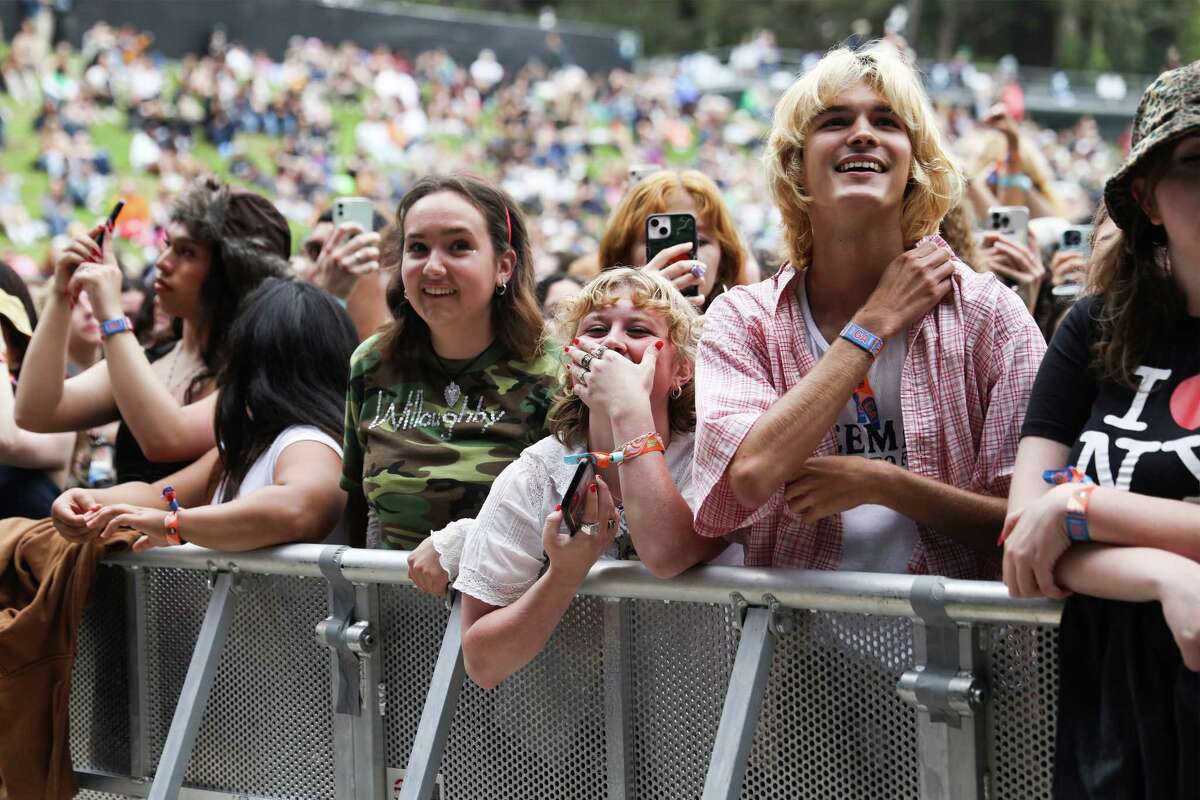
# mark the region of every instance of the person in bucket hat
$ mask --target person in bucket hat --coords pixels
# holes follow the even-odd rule
[[[1088,295],[1072,308],[1055,335],[1039,370],[1022,430],[1004,531],[1004,580],[1013,596],[1067,597],[1059,632],[1060,673],[1053,792],[1057,798],[1200,798],[1200,598],[1200,394],[1200,61],[1163,74],[1146,90],[1135,117],[1132,149],[1126,162],[1107,182],[1104,201],[1118,232],[1112,245],[1095,253]]]

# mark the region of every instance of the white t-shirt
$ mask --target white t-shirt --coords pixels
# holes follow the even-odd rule
[[[907,454],[900,398],[901,373],[907,350],[906,337],[899,335],[890,339],[869,369],[868,379],[878,412],[878,429],[859,419],[858,405],[852,396],[840,413],[834,426],[838,455],[854,455],[883,460],[907,468]],[[842,570],[893,573],[905,573],[919,536],[916,524],[909,518],[883,505],[863,504],[842,513],[843,537]],[[799,294],[812,355],[818,360],[830,347],[813,319],[802,280]]]
[[[315,426],[303,425],[289,426],[278,435],[272,444],[251,466],[241,484],[236,497],[228,499],[225,495],[225,484],[223,480],[215,492],[212,501],[213,505],[243,496],[257,490],[274,484],[274,473],[279,458],[286,448],[295,443],[306,441],[316,441],[328,446],[341,458],[343,454],[341,444]]]
[[[442,549],[448,538],[462,540],[462,552],[454,588],[491,605],[507,606],[519,599],[538,579],[543,567],[542,531],[544,522],[568,487],[577,467],[563,463],[563,457],[573,452],[551,435],[529,447],[501,473],[494,483],[478,517],[473,521],[460,521],[432,535],[444,566],[453,576],[453,555]],[[673,433],[665,455],[669,472],[688,506],[694,511],[700,501],[692,493],[692,464],[694,435]],[[709,563],[735,565],[745,563],[742,544],[733,543]],[[617,549],[614,544],[602,558],[617,558]]]

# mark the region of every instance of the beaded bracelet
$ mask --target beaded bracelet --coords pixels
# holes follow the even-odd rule
[[[614,464],[619,464],[648,453],[657,452],[665,453],[665,447],[661,437],[656,432],[649,432],[627,442],[618,449],[610,453],[594,452],[586,452],[564,456],[564,463],[574,465],[589,459],[598,469],[604,469]]]

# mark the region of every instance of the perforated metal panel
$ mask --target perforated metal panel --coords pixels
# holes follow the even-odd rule
[[[584,798],[598,800],[607,797],[603,672],[603,602],[594,598],[577,598],[542,653],[525,668],[491,691],[483,691],[470,682],[464,687],[443,762],[447,798],[506,799]]]
[[[384,586],[380,588],[381,618],[380,646],[382,651],[386,701],[384,718],[386,766],[406,769],[408,760],[448,618],[442,599],[433,597],[410,587]]]
[[[988,672],[991,700],[988,734],[988,759],[991,769],[992,797],[998,800],[1036,800],[1051,797],[1055,729],[1058,691],[1058,633],[1056,629],[1024,626],[999,626],[987,630],[989,645]]]
[[[91,600],[85,609],[78,634],[77,655],[72,675],[70,706],[70,742],[73,764],[77,768],[126,774],[130,767],[130,738],[125,575],[121,567],[103,566],[98,569]]]
[[[908,619],[804,612],[797,613],[797,632],[779,638],[757,733],[751,750],[742,797],[758,800],[800,800],[914,798],[919,796],[916,737],[916,712],[898,697],[895,686],[900,674],[911,665],[911,623]]]
[[[327,584],[320,579],[243,576],[241,594],[184,784],[191,786],[281,798],[331,798],[334,794],[334,770],[330,662],[329,651],[315,643],[314,627],[328,615]],[[152,570],[147,583],[149,658],[153,758],[160,755],[209,597],[205,576],[176,570]]]
[[[644,601],[632,603],[633,677],[633,760],[629,767],[633,774],[634,798],[693,798],[701,796],[719,723],[738,641],[730,607]]]

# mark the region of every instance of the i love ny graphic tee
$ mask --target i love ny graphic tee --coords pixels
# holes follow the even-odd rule
[[[1039,436],[1071,446],[1069,461],[1101,485],[1151,496],[1200,502],[1200,318],[1184,318],[1152,344],[1135,371],[1136,389],[1098,380],[1092,365],[1092,346],[1100,334],[1098,300],[1089,297],[1074,305],[1052,340],[1037,377],[1022,429],[1022,436]]]

